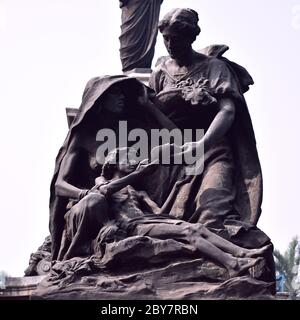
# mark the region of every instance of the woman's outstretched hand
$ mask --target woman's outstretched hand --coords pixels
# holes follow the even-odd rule
[[[204,144],[203,139],[195,142],[187,142],[180,146],[173,144],[167,144],[161,145],[156,147],[151,150],[151,163],[155,163],[158,164],[160,160],[166,159],[170,159],[172,163],[176,159],[176,164],[182,164],[186,160],[193,157],[194,152],[195,154],[203,156],[204,152]],[[162,164],[167,164],[166,162]]]
[[[158,161],[156,160],[150,162],[149,159],[146,159],[142,160],[139,164],[136,169],[136,171],[141,172],[142,172],[146,173],[150,171],[154,168],[157,163],[158,165]]]

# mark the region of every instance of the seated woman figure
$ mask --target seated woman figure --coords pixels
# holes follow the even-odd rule
[[[186,8],[173,9],[159,22],[159,29],[162,34],[169,56],[160,59],[150,78],[150,86],[155,90],[157,102],[162,112],[181,130],[190,129],[195,130],[204,129],[204,137],[200,140],[192,136],[193,145],[185,151],[186,155],[204,146],[204,171],[200,174],[188,177],[184,173],[184,166],[176,168],[172,166],[168,173],[163,174],[167,177],[165,188],[169,192],[168,196],[162,195],[162,213],[169,213],[178,218],[193,222],[199,222],[214,230],[222,230],[227,221],[243,221],[255,227],[260,215],[262,195],[262,177],[251,120],[244,98],[243,93],[253,81],[246,70],[211,52],[204,54],[193,49],[192,44],[200,33],[200,28],[198,24],[198,15],[194,10]]]

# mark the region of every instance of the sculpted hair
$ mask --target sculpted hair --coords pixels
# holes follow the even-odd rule
[[[170,28],[179,33],[188,36],[193,43],[195,41],[197,36],[200,34],[201,30],[198,24],[199,18],[197,12],[192,9],[186,8],[179,8],[171,10],[169,13],[168,12],[165,16],[159,23],[158,27],[161,33],[167,28]]]

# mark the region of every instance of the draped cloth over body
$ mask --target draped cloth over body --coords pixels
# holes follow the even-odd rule
[[[128,0],[122,8],[122,20],[120,42],[120,53],[123,71],[129,71],[136,68],[151,68],[151,64],[154,54],[155,46],[158,30],[158,24],[160,9],[163,0]]]

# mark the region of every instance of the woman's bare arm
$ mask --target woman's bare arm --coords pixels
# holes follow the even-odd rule
[[[147,165],[138,167],[135,171],[126,176],[112,181],[105,185],[100,187],[99,190],[106,195],[109,196],[114,193],[119,191],[125,187],[132,184],[137,182],[141,179],[153,168],[154,164],[153,165],[152,163]]]
[[[219,101],[219,111],[212,122],[203,138],[204,145],[206,150],[208,150],[220,140],[228,131],[232,125],[235,117],[235,106],[232,100],[228,98],[224,98]]]
[[[207,131],[202,139],[198,141],[194,142],[189,142],[185,144],[181,150],[185,150],[181,153],[186,154],[186,155],[191,152],[197,148],[203,148],[204,152],[206,152],[220,140],[228,131],[232,125],[234,121],[235,115],[235,107],[234,102],[230,99],[224,98],[219,101],[219,111],[213,120]]]
[[[58,176],[55,185],[56,195],[60,196],[75,199],[80,199],[83,192],[87,192],[87,190],[83,190],[78,188],[71,184],[69,182],[70,177],[74,175],[74,169],[79,155],[79,151],[74,151],[66,154],[62,161]]]

